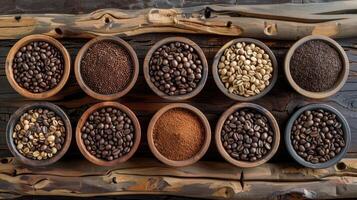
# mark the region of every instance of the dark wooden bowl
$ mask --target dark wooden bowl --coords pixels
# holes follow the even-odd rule
[[[285,135],[284,140],[285,140],[285,144],[290,155],[300,164],[306,167],[317,169],[322,168],[326,168],[331,166],[339,162],[346,154],[351,143],[351,132],[347,121],[343,115],[336,109],[326,104],[309,104],[307,105],[302,107],[293,114],[290,118],[287,124],[285,131]],[[314,164],[304,160],[304,159],[297,154],[293,147],[291,143],[291,130],[295,120],[300,116],[300,114],[307,110],[313,110],[316,109],[321,109],[326,110],[335,114],[336,114],[337,119],[341,122],[342,126],[342,129],[344,133],[344,137],[346,145],[341,151],[341,152],[332,159],[327,161],[328,162]]]
[[[141,129],[140,124],[136,116],[129,108],[124,105],[117,102],[102,102],[94,105],[87,109],[80,118],[77,125],[76,130],[76,142],[78,147],[80,151],[86,159],[93,163],[97,165],[104,166],[114,166],[124,162],[131,158],[134,154],[138,148],[140,143],[141,137]],[[127,114],[132,121],[135,129],[135,140],[133,145],[129,153],[117,159],[110,161],[103,160],[98,158],[94,156],[89,152],[87,150],[83,141],[81,137],[81,129],[86,121],[90,114],[99,109],[103,108],[104,107],[113,107],[118,109]]]
[[[269,111],[263,107],[259,105],[252,103],[237,103],[225,111],[221,116],[218,121],[216,126],[215,135],[216,145],[220,154],[224,157],[225,160],[234,165],[245,168],[255,167],[267,162],[269,160],[274,156],[278,149],[280,141],[280,133],[279,126],[273,115]],[[253,162],[240,161],[233,158],[227,153],[223,146],[221,139],[221,131],[224,123],[228,116],[236,111],[244,108],[248,108],[256,110],[267,117],[272,128],[274,133],[274,139],[271,151],[263,158],[257,161]]]
[[[49,165],[54,163],[60,159],[67,151],[71,143],[72,137],[72,129],[70,121],[68,117],[64,111],[59,107],[53,103],[45,102],[38,102],[36,103],[26,104],[13,113],[7,125],[6,132],[6,138],[7,144],[11,152],[17,160],[21,161],[22,163],[27,165],[36,167]],[[54,157],[44,160],[33,160],[26,157],[21,154],[17,149],[12,137],[13,130],[15,126],[19,120],[22,114],[27,111],[35,108],[45,108],[55,112],[59,116],[61,117],[64,123],[66,130],[66,136],[65,141],[62,148]]]
[[[30,35],[23,38],[16,42],[9,52],[6,59],[5,69],[7,78],[9,82],[13,89],[21,95],[28,98],[35,99],[45,99],[55,95],[63,88],[67,81],[69,77],[71,65],[71,61],[70,56],[68,52],[64,46],[57,40],[53,38],[46,35],[38,34]],[[62,54],[64,61],[64,70],[62,78],[57,86],[45,92],[39,93],[33,93],[23,88],[18,84],[14,78],[13,70],[12,67],[14,58],[19,49],[23,46],[34,41],[43,41],[47,42],[51,44],[59,50]]]
[[[347,80],[349,72],[349,63],[348,58],[343,48],[334,40],[328,37],[320,35],[310,35],[312,36],[307,36],[297,41],[289,50],[285,58],[284,63],[284,69],[286,77],[291,86],[299,93],[304,96],[315,99],[321,99],[329,97],[333,95],[339,91],[343,86]],[[335,49],[340,55],[342,62],[343,67],[340,75],[337,81],[333,87],[326,91],[320,92],[312,92],[304,89],[299,86],[293,79],[290,70],[290,64],[291,58],[297,48],[306,42],[312,40],[321,40],[325,42]]]
[[[167,99],[173,101],[179,101],[188,99],[193,97],[197,95],[203,88],[206,82],[208,75],[208,66],[206,58],[201,48],[195,43],[191,40],[187,38],[181,37],[169,37],[159,41],[153,46],[150,49],[146,55],[144,60],[143,67],[143,71],[145,79],[152,91],[162,98]],[[188,44],[193,47],[199,56],[202,62],[203,69],[202,72],[202,78],[195,89],[192,92],[182,95],[171,96],[165,93],[160,90],[152,83],[150,79],[151,77],[149,73],[149,63],[151,59],[152,55],[159,47],[163,45],[172,42],[176,42],[174,41],[182,42]]]
[[[228,97],[234,100],[239,101],[252,101],[258,99],[262,97],[270,91],[274,86],[276,82],[278,75],[278,66],[276,58],[274,54],[270,49],[268,46],[267,46],[262,42],[258,40],[250,38],[239,38],[230,41],[223,46],[221,48],[216,54],[212,65],[212,72],[214,80],[218,88]],[[221,57],[225,50],[226,49],[230,47],[232,45],[239,42],[253,43],[263,49],[269,56],[272,62],[273,71],[272,73],[272,77],[269,85],[262,91],[258,94],[254,96],[246,97],[234,94],[228,92],[228,90],[224,85],[221,80],[218,71],[218,65]]]
[[[90,96],[96,99],[105,101],[118,99],[128,93],[132,89],[136,82],[138,77],[139,71],[139,64],[137,55],[133,48],[126,42],[119,37],[111,36],[98,36],[86,43],[79,51],[76,57],[74,65],[74,70],[76,79],[79,85],[84,92]],[[87,51],[93,44],[103,40],[110,41],[116,43],[126,49],[131,57],[132,62],[133,66],[133,73],[130,81],[124,90],[117,93],[107,95],[98,93],[92,90],[84,81],[81,74],[81,61],[83,56]]]
[[[155,113],[155,114],[150,121],[147,132],[147,138],[149,147],[154,156],[162,162],[167,165],[177,167],[187,166],[192,164],[196,162],[202,158],[207,151],[209,147],[211,139],[211,131],[209,123],[207,119],[203,113],[198,109],[188,104],[182,103],[173,103],[166,106],[165,106]],[[205,139],[200,151],[194,156],[192,158],[185,160],[179,161],[171,160],[165,157],[159,152],[155,146],[153,139],[153,130],[156,123],[160,116],[162,115],[169,110],[176,108],[181,108],[186,109],[197,115],[201,121],[201,122],[205,129]]]

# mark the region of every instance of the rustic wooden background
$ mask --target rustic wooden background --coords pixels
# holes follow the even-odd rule
[[[349,122],[352,132],[352,145],[347,155],[348,158],[357,158],[357,37],[337,40],[345,49],[350,61],[351,69],[348,81],[339,93],[328,99],[320,101],[315,101],[304,98],[293,91],[284,77],[282,64],[285,54],[294,41],[263,40],[272,49],[277,58],[279,66],[279,78],[273,90],[264,97],[254,102],[263,106],[272,112],[279,122],[282,134],[288,118],[297,108],[311,102],[321,102],[329,104],[341,111]],[[156,0],[120,1],[108,0],[102,1],[60,0],[49,3],[44,0],[36,0],[32,1],[26,0],[4,0],[0,9],[0,14],[43,13],[69,13],[73,14],[90,12],[97,9],[109,7],[125,9],[138,9],[152,7],[165,8],[204,5],[211,3],[240,4],[265,3],[298,3],[321,2],[313,0],[287,0],[275,1],[231,0],[217,1],[213,0],[190,1],[180,0],[176,1],[172,0],[160,1]],[[170,102],[156,96],[146,84],[141,70],[138,81],[132,90],[124,97],[118,100],[133,110],[139,118],[142,128],[143,139],[138,151],[133,157],[137,158],[147,158],[155,160],[146,143],[146,130],[148,122],[154,113],[160,108]],[[7,122],[11,114],[19,107],[31,101],[20,96],[8,84],[5,73],[4,66],[7,53],[16,40],[0,40],[0,158],[11,156],[5,141],[5,131]],[[181,36],[188,37],[199,45],[203,50],[210,66],[216,53],[220,47],[234,37],[225,36],[161,33],[159,34],[147,34],[122,38],[132,45],[138,56],[141,67],[146,53],[151,46],[160,39],[170,36]],[[207,82],[201,93],[193,99],[183,101],[193,105],[202,110],[209,120],[213,131],[216,123],[221,113],[236,102],[229,99],[222,94],[216,86],[210,73]],[[70,79],[62,91],[56,96],[49,100],[63,108],[71,118],[73,128],[84,110],[97,101],[86,95],[79,87],[75,80],[73,72]],[[73,61],[79,49],[89,39],[60,39],[70,53]],[[295,163],[288,154],[282,141],[279,151],[269,163]],[[210,148],[203,160],[210,162],[225,162],[218,153],[212,140]],[[64,163],[68,160],[84,160],[74,142],[68,152],[63,159]],[[151,197],[155,199],[180,199],[179,197]],[[139,196],[125,198],[132,199],[141,199]],[[7,160],[3,159],[5,165]]]

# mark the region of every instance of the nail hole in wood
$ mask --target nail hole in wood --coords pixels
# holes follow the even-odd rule
[[[228,21],[226,25],[229,29],[232,25],[232,22],[230,21]]]
[[[339,162],[339,164],[338,162],[336,166],[338,170],[345,170],[347,167],[345,163],[343,162]]]
[[[112,182],[116,184],[117,182],[116,177],[113,177],[112,180]]]
[[[55,28],[55,32],[59,35],[62,35],[63,33],[64,32],[60,29],[62,28]]]
[[[8,159],[4,158],[3,160],[2,158],[0,162],[3,164],[6,164],[10,161]]]
[[[20,21],[21,20],[21,16],[19,15],[18,15],[14,17],[16,21]]]
[[[208,7],[206,7],[204,11],[204,14],[205,18],[210,18],[211,16],[211,9]]]
[[[105,19],[105,22],[106,24],[110,22],[110,20],[107,16]]]

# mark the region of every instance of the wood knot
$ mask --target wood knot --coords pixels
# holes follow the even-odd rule
[[[275,23],[271,24],[267,22],[264,22],[264,33],[269,36],[273,36],[278,34],[277,25]]]
[[[148,14],[148,20],[150,23],[163,24],[177,24],[178,22],[178,21],[177,17],[178,13],[176,10],[172,9],[151,9]]]

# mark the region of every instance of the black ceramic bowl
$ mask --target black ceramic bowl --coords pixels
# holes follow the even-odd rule
[[[44,166],[49,165],[57,161],[65,154],[69,147],[71,143],[72,135],[72,130],[70,121],[65,112],[61,108],[56,105],[52,103],[46,102],[37,102],[35,103],[27,104],[21,107],[13,113],[7,125],[6,132],[6,139],[8,147],[11,152],[16,159],[27,165],[32,166]],[[50,110],[56,113],[63,120],[66,131],[66,138],[61,150],[51,158],[44,160],[34,160],[26,157],[20,153],[17,149],[12,137],[13,130],[16,124],[19,120],[23,113],[29,110],[35,108],[45,108]]]
[[[290,118],[286,127],[285,132],[285,143],[289,153],[297,162],[306,167],[318,169],[321,168],[326,168],[331,166],[335,164],[341,160],[345,155],[346,154],[351,142],[351,134],[349,126],[347,121],[343,115],[336,109],[331,106],[324,104],[310,104],[301,108],[294,113]],[[291,130],[294,122],[300,115],[302,113],[307,110],[314,110],[316,109],[321,109],[326,110],[335,114],[338,120],[342,125],[342,129],[344,133],[344,139],[346,144],[339,154],[334,157],[334,158],[327,161],[323,163],[319,163],[315,164],[309,162],[305,160],[297,154],[292,145],[291,138]]]

